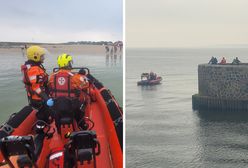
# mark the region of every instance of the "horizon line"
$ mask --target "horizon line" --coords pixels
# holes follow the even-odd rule
[[[182,46],[174,46],[168,47],[170,46],[166,47],[126,47],[126,49],[132,49],[130,50],[135,49],[179,49],[177,48],[184,49],[191,49],[195,48],[193,49],[198,48],[198,49],[205,48],[248,48],[248,45],[243,46],[245,45],[236,46],[238,45],[231,46],[227,45],[229,46],[186,46],[188,47]]]

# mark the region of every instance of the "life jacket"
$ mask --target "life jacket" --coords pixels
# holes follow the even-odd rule
[[[68,71],[59,71],[53,74],[53,80],[51,84],[50,93],[53,98],[62,97],[62,96],[66,97],[70,97],[74,98],[79,97],[80,92],[79,90],[74,88],[71,84],[72,79],[74,75],[72,72]]]
[[[28,61],[23,65],[21,65],[21,71],[23,75],[23,79],[22,80],[25,85],[26,91],[27,91],[27,95],[29,100],[41,100],[41,98],[32,88],[32,84],[30,80],[31,79],[35,77],[35,83],[39,84],[43,91],[47,92],[48,91],[47,87],[48,79],[48,73],[47,75],[45,68],[40,64],[32,61]],[[29,77],[28,75],[28,71],[32,68],[34,68],[34,67],[38,68],[41,73],[39,74],[35,74],[34,77]]]

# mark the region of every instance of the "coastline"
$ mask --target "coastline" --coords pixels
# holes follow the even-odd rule
[[[72,44],[74,45],[56,44],[41,44],[40,46],[45,48],[46,49],[50,52],[53,53],[70,53],[75,54],[79,53],[90,54],[101,54],[105,53],[105,49],[103,45],[90,45],[82,44],[78,45]],[[23,52],[24,50],[24,45],[12,46],[9,45],[9,46],[0,47],[0,53],[15,52]]]

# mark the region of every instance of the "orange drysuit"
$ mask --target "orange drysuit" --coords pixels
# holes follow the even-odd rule
[[[33,100],[38,101],[47,100],[48,98],[47,94],[45,94],[49,91],[47,89],[48,77],[48,73],[47,75],[45,68],[41,65],[43,64],[32,61],[28,61],[23,65],[22,65],[21,69],[23,73],[23,81],[25,85],[27,93],[29,100]]]
[[[62,96],[71,97],[79,97],[81,101],[85,100],[85,96],[83,96],[83,90],[88,88],[89,86],[89,84],[86,79],[85,76],[77,73],[72,73],[71,70],[64,69],[60,69],[60,70],[50,75],[49,84],[50,91],[50,95],[54,98]]]

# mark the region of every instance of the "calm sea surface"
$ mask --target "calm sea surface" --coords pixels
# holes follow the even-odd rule
[[[0,59],[1,57],[0,66],[0,119],[0,123],[2,123],[8,119],[9,115],[22,109],[27,103],[26,93],[22,81],[22,75],[20,70],[21,64],[23,64],[26,59],[23,55],[21,51],[17,51],[5,52],[0,50]],[[123,101],[122,95],[123,91],[123,73],[122,58],[119,54],[115,56],[106,56],[105,53],[98,55],[95,54],[93,55],[76,54],[70,53],[73,57],[73,66],[83,66],[88,67],[93,75],[100,81],[104,84],[104,86],[111,90],[111,91],[121,106]],[[46,59],[44,65],[50,75],[53,68],[56,67],[56,60],[57,56],[63,52],[62,50],[61,53],[54,53],[50,52],[50,56],[46,56]]]
[[[235,168],[248,167],[248,112],[228,112],[193,111],[191,96],[198,92],[197,64],[207,63],[212,56],[216,56],[220,60],[224,55],[229,63],[237,56],[243,62],[248,62],[248,49],[232,49],[224,48],[222,49],[155,49],[151,50],[145,49],[127,49],[126,64],[126,167],[131,168],[172,168],[176,167],[181,168],[193,168],[197,167],[210,168]],[[162,85],[148,87],[139,87],[136,83],[140,78],[141,72],[148,72],[151,70],[155,72],[163,77]]]

